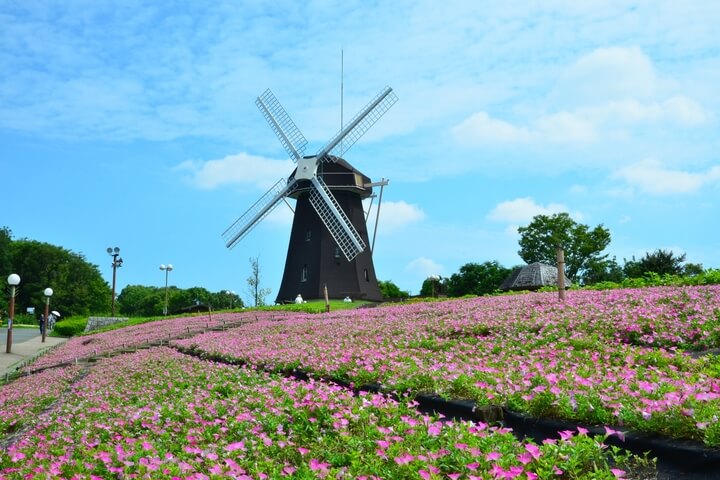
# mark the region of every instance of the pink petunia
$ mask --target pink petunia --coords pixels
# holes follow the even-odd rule
[[[246,448],[245,447],[244,442],[240,441],[239,442],[235,442],[227,445],[224,447],[225,451],[231,452],[234,451],[239,450],[243,450],[243,452]]]
[[[410,453],[406,453],[404,454],[394,458],[394,461],[399,465],[404,465],[409,463],[413,461],[415,457],[409,454]]]

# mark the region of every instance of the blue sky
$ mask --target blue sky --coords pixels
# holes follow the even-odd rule
[[[507,266],[519,264],[517,227],[528,223],[534,215],[566,211],[583,224],[607,226],[613,238],[607,252],[621,260],[660,248],[686,253],[688,261],[719,268],[720,117],[720,3],[701,1],[586,1],[508,2],[462,1],[164,2],[120,1],[18,2],[0,0],[0,174],[4,202],[0,224],[11,228],[15,237],[42,240],[84,254],[111,281],[109,247],[120,246],[125,265],[118,271],[118,291],[127,284],[164,285],[160,263],[173,263],[170,285],[246,292],[250,257],[259,257],[264,286],[278,292],[293,214],[282,205],[235,248],[227,251],[219,235],[278,179],[291,173],[292,164],[253,103],[258,95],[270,87],[309,141],[307,152],[317,151],[340,127],[340,51],[344,51],[344,113],[349,119],[386,85],[393,87],[400,100],[346,155],[347,160],[374,180],[387,179],[374,255],[378,276],[416,294],[427,275],[452,275],[465,263],[496,260]]]

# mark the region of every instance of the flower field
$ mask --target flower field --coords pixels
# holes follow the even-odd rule
[[[224,313],[220,314],[176,318],[135,325],[120,329],[107,331],[87,336],[73,337],[60,348],[38,359],[32,364],[23,368],[27,372],[73,363],[77,360],[81,360],[111,354],[126,349],[130,349],[162,342],[167,342],[172,339],[197,334],[208,330],[234,326],[263,319],[267,320],[280,316],[274,312],[248,312],[239,314]]]
[[[247,479],[280,478],[421,478],[425,479],[556,478],[621,479],[648,465],[642,461],[601,445],[602,438],[592,439],[582,430],[561,432],[561,438],[537,444],[519,441],[505,429],[469,422],[450,422],[418,414],[409,402],[398,402],[379,394],[352,395],[347,389],[319,382],[302,382],[250,369],[218,364],[183,355],[165,346],[101,360],[89,373],[74,383],[54,408],[38,415],[31,430],[0,454],[0,478],[70,478],[75,479],[134,478],[199,479],[224,478]],[[3,393],[16,387],[15,383],[2,387]]]
[[[215,359],[237,360],[279,371],[300,368],[317,376],[363,384],[379,383],[388,390],[399,392],[434,392],[448,397],[473,399],[481,404],[496,404],[541,417],[552,417],[596,424],[610,424],[678,438],[697,439],[712,447],[720,446],[720,359],[714,354],[695,359],[682,351],[720,346],[720,287],[704,287],[570,292],[568,301],[560,304],[553,294],[506,296],[335,313],[321,317],[299,315],[282,322],[258,322],[224,332],[212,332],[172,343],[177,346],[202,352]]]
[[[589,437],[583,427],[559,432],[557,438],[538,443],[518,439],[506,429],[481,423],[457,422],[418,414],[413,395],[434,392],[450,399],[470,399],[481,405],[499,405],[516,412],[585,424],[604,425],[609,436],[618,428],[700,441],[713,448],[720,448],[720,357],[711,353],[720,347],[720,287],[702,286],[569,292],[567,302],[560,303],[554,294],[530,294],[387,306],[317,315],[270,312],[249,312],[171,319],[75,338],[25,368],[26,375],[0,388],[0,478],[347,478],[493,479],[498,478],[643,478],[651,463],[602,444],[604,437]],[[380,386],[400,400],[381,394],[359,393],[324,381]],[[304,382],[277,374],[294,370],[303,370],[311,378]],[[75,365],[75,359],[100,358],[96,363]]]

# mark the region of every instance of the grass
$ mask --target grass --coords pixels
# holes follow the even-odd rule
[[[312,300],[302,304],[294,304],[267,306],[241,309],[245,311],[258,311],[301,312],[313,314],[324,313],[326,309],[324,300]],[[83,316],[68,317],[57,322],[55,328],[50,336],[67,337],[83,335],[88,319]],[[91,332],[96,333],[109,331],[150,322],[181,317],[206,316],[209,312],[199,312],[179,315],[163,316],[133,317],[126,321],[117,323]],[[330,310],[335,311],[356,308],[363,305],[372,304],[372,302],[363,301],[345,302],[341,300],[330,300]],[[212,310],[212,313],[225,313],[242,311],[237,309]],[[31,325],[32,328],[38,328],[38,325]]]

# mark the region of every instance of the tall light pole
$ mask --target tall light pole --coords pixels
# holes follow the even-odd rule
[[[116,269],[122,266],[123,261],[122,258],[119,258],[119,254],[120,250],[119,247],[113,247],[115,248],[107,247],[107,252],[113,259],[112,266],[113,270],[112,287],[112,296],[111,301],[112,317],[116,316],[115,315],[115,298],[116,276]]]
[[[53,294],[53,288],[47,288],[43,291],[45,298],[45,307],[43,320],[42,339],[42,343],[45,343],[46,334],[48,326],[48,322],[49,308],[50,298]]]
[[[173,270],[173,264],[164,265],[166,264],[161,264],[159,268],[165,272],[165,303],[163,311],[163,315],[167,315],[168,311],[168,276],[169,272]]]
[[[7,281],[10,286],[10,293],[9,314],[7,336],[6,353],[11,353],[12,343],[12,329],[14,318],[14,313],[16,290],[17,285],[19,285],[21,278],[16,274],[10,274],[7,279]]]

